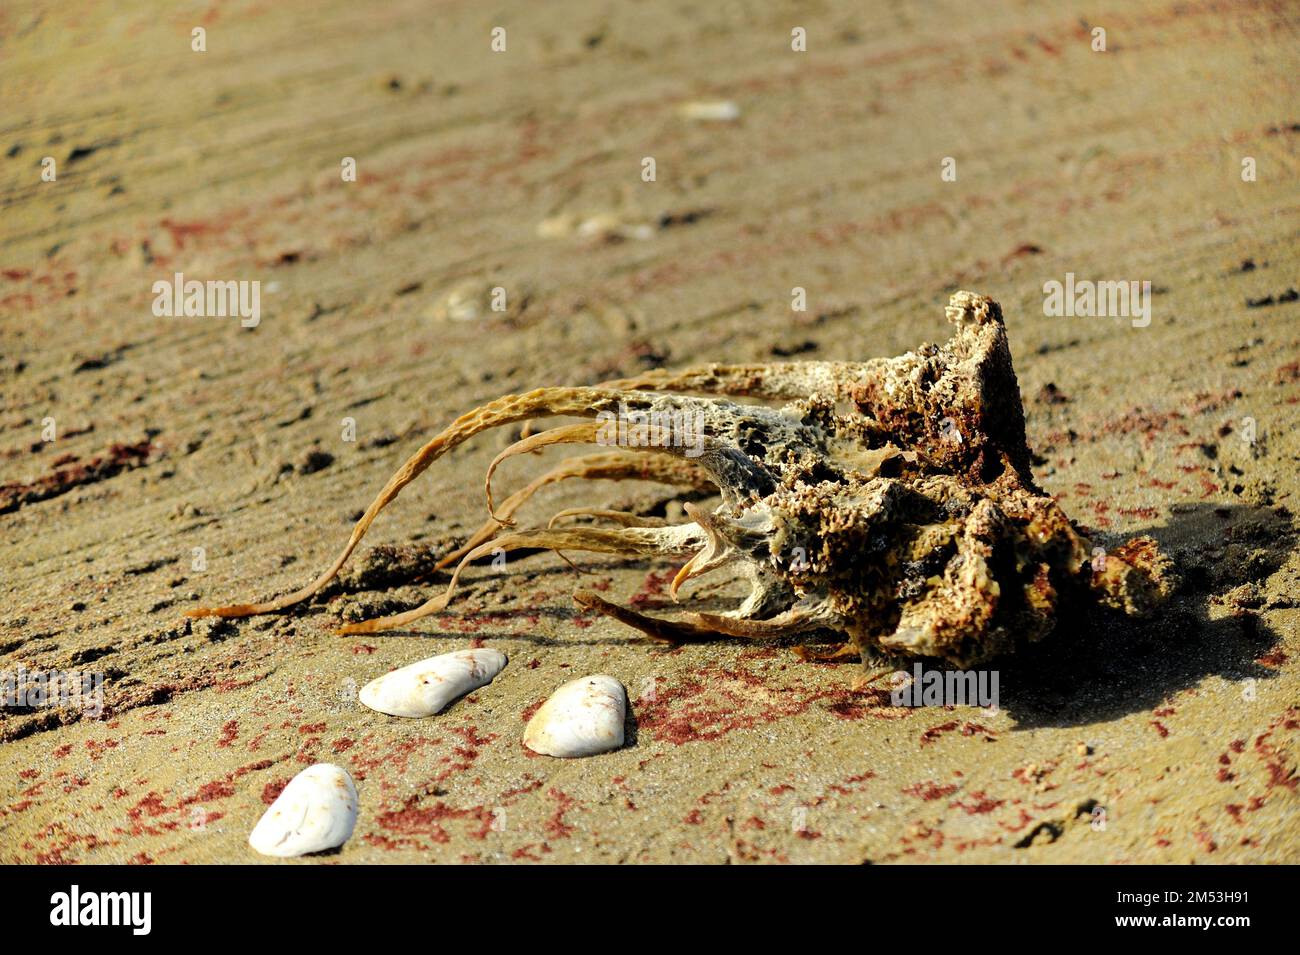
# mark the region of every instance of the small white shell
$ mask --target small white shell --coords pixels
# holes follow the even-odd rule
[[[366,684],[359,693],[359,701],[371,709],[390,715],[408,717],[423,717],[437,713],[455,699],[489,683],[507,664],[507,655],[495,649],[478,648],[435,656],[392,671]]]
[[[737,120],[740,116],[740,108],[734,101],[694,101],[681,104],[678,108],[679,115],[689,120],[709,122],[728,122]]]
[[[593,755],[619,748],[624,743],[624,722],[627,704],[626,690],[617,679],[606,675],[591,675],[566,683],[554,692],[529,721],[524,734],[524,744],[534,752],[557,757],[579,757]]]
[[[308,767],[291,780],[263,815],[249,836],[249,846],[263,855],[279,857],[299,856],[340,846],[351,836],[357,817],[358,798],[353,781],[345,770],[333,764],[321,763]]]
[[[537,227],[537,235],[541,238],[554,239],[565,238],[572,235],[600,240],[621,239],[649,240],[656,234],[657,228],[648,217],[632,211],[622,212],[599,212],[584,216],[572,213],[562,213],[544,220]]]

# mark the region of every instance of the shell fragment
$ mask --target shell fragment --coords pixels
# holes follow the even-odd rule
[[[249,845],[263,855],[278,857],[300,856],[341,846],[351,835],[357,818],[358,798],[354,784],[347,771],[333,764],[321,763],[308,767],[291,780],[263,815],[249,836]]]
[[[579,757],[593,755],[622,747],[624,740],[624,723],[627,706],[626,690],[619,681],[608,675],[591,675],[565,684],[555,691],[530,720],[524,732],[524,744],[534,752],[557,757]]]
[[[507,655],[495,649],[477,648],[432,657],[395,670],[366,684],[359,693],[359,700],[366,706],[381,713],[405,717],[424,717],[437,713],[454,700],[489,683],[507,664]]]
[[[734,101],[723,100],[719,101],[694,101],[681,104],[678,108],[679,115],[690,120],[708,122],[730,122],[739,119],[741,112],[739,107]]]

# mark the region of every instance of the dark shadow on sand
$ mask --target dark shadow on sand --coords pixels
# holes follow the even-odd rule
[[[1153,536],[1172,557],[1184,581],[1170,602],[1150,620],[1134,620],[1104,608],[1089,607],[1066,619],[1043,641],[989,666],[998,668],[1000,704],[1015,719],[1018,729],[1089,725],[1152,709],[1213,675],[1238,682],[1273,679],[1276,671],[1256,661],[1278,642],[1279,634],[1268,627],[1255,607],[1240,606],[1227,616],[1210,620],[1211,601],[1246,583],[1261,584],[1280,566],[1295,543],[1288,517],[1278,510],[1238,505],[1227,507],[1206,504],[1180,508],[1166,524],[1134,532]]]

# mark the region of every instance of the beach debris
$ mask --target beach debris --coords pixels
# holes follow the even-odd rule
[[[456,283],[439,295],[426,310],[427,316],[435,322],[472,322],[489,319],[512,319],[518,317],[527,306],[532,295],[532,289],[530,283],[512,282],[507,284],[486,279],[470,279]]]
[[[294,857],[328,850],[340,846],[350,838],[357,818],[358,798],[353,780],[346,770],[334,764],[320,763],[304,769],[289,782],[263,815],[249,836],[249,845],[260,854],[275,857]]]
[[[730,122],[738,120],[741,114],[740,108],[735,102],[728,100],[712,100],[708,101],[692,101],[681,104],[678,108],[678,114],[683,118],[694,121],[705,122]]]
[[[372,710],[394,716],[417,718],[436,714],[454,700],[487,684],[506,666],[507,658],[503,652],[489,648],[476,648],[434,656],[394,670],[367,683],[358,694],[359,701]]]
[[[653,238],[658,230],[657,225],[647,217],[633,213],[601,212],[584,215],[565,212],[546,218],[539,223],[536,230],[539,238],[556,239],[574,236],[604,241],[645,240]]]
[[[687,612],[674,619],[654,617],[583,590],[574,601],[666,642],[787,637],[817,630],[836,632],[855,650],[872,680],[915,658],[936,658],[963,670],[1049,634],[1062,607],[1100,603],[1134,616],[1150,615],[1177,586],[1171,562],[1150,538],[1137,538],[1110,550],[1093,546],[1034,480],[1021,400],[1001,308],[986,296],[959,290],[944,309],[954,334],[944,345],[926,344],[899,357],[854,361],[802,361],[662,369],[588,387],[546,387],[500,398],[462,415],[405,462],[363,514],[335,562],[306,587],[268,602],[190,610],[189,616],[237,617],[276,612],[314,596],[334,578],[382,510],[435,460],[482,431],[542,417],[565,416],[587,419],[526,436],[498,455],[486,477],[489,519],[463,547],[439,560],[438,569],[457,564],[446,591],[411,611],[341,626],[340,633],[371,633],[407,625],[446,609],[467,566],[476,559],[513,550],[587,551],[686,561],[669,588],[675,600],[683,584],[724,567],[748,578],[751,593],[738,607],[723,613]],[[540,488],[563,479],[648,480],[720,493],[720,505],[683,504],[687,520],[667,527],[626,514],[593,513],[598,523],[517,529],[512,515]],[[572,457],[499,503],[492,497],[491,474],[506,459],[560,444],[600,445],[600,453]],[[781,407],[733,401],[733,397],[787,402]]]
[[[555,757],[570,758],[590,756],[616,749],[623,745],[627,698],[624,686],[612,676],[596,674],[571,681],[558,688],[537,711],[527,724],[523,739],[524,745],[534,752]]]

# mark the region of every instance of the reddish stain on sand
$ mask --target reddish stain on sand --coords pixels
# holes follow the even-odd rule
[[[159,793],[150,792],[127,811],[127,817],[138,822],[132,831],[133,836],[143,833],[155,834],[155,830],[137,824],[143,818],[153,818],[181,810],[192,805],[228,798],[236,793],[235,780],[253,772],[268,768],[274,764],[272,760],[262,760],[241,767],[227,774],[223,778],[205,783],[193,794],[178,801],[175,806],[168,807]],[[163,824],[163,829],[173,829],[178,826],[175,822]]]
[[[500,800],[505,803],[518,796],[527,794],[535,791],[541,788],[544,784],[541,780],[532,778],[530,774],[525,774],[526,782],[520,786],[504,791],[500,796]]]
[[[375,820],[381,828],[406,836],[425,836],[435,843],[442,844],[450,841],[450,836],[442,825],[445,821],[467,819],[476,821],[480,824],[477,829],[471,829],[468,833],[472,838],[485,839],[495,820],[494,812],[483,806],[460,808],[452,807],[441,801],[429,806],[420,805],[421,796],[417,794],[407,798],[400,809],[380,813]],[[386,847],[393,848],[399,845],[418,846],[418,840],[405,839]]]
[[[461,736],[469,747],[481,747],[486,745],[498,738],[498,734],[493,734],[481,735],[476,726],[471,725],[467,726],[451,728],[451,732]]]
[[[658,606],[663,601],[655,599],[663,595],[676,574],[676,569],[670,569],[663,571],[652,571],[647,574],[640,590],[630,598],[629,602],[632,606],[647,609]]]
[[[120,740],[110,739],[106,739],[101,741],[89,740],[85,741],[85,747],[90,753],[92,760],[97,760],[101,758],[106,750],[113,749],[120,745]]]
[[[264,786],[261,795],[261,799],[264,804],[269,805],[273,803],[287,785],[290,779],[287,777],[269,782]]]
[[[202,785],[195,795],[182,801],[179,805],[183,806],[189,804],[207,802],[228,797],[234,795],[235,789],[233,785],[224,781],[215,781]]]
[[[982,736],[985,740],[990,742],[995,741],[997,736],[996,732],[978,723],[968,721],[963,724],[959,720],[955,720],[934,726],[922,733],[920,739],[920,744],[924,746],[935,742],[946,733],[954,731],[960,728],[962,737]]]
[[[164,814],[169,811],[161,796],[155,792],[150,792],[134,806],[127,810],[127,817],[137,820],[143,816],[156,817]]]
[[[1287,661],[1288,657],[1284,651],[1278,649],[1257,658],[1256,662],[1264,666],[1272,668],[1278,668]]]
[[[855,708],[861,700],[873,698],[871,694],[860,694],[820,681],[811,686],[800,684],[782,686],[770,683],[761,676],[739,667],[706,666],[684,676],[678,684],[658,690],[654,700],[643,703],[638,709],[638,725],[656,739],[679,745],[689,742],[717,740],[736,730],[752,728],[804,713],[817,701],[828,699],[836,702],[829,708],[843,718],[856,718],[861,714]]]
[[[542,861],[538,852],[545,853],[551,852],[550,848],[544,844],[530,844],[517,849],[512,852],[512,858],[517,860],[538,862]]]
[[[836,700],[827,708],[836,716],[845,720],[861,720],[869,718],[882,719],[901,719],[912,715],[913,708],[892,706],[889,692],[881,689],[871,689],[860,691],[841,689],[830,692],[829,696]]]
[[[574,827],[565,821],[565,816],[576,804],[576,800],[557,788],[551,788],[548,792],[548,796],[557,801],[557,806],[551,817],[546,820],[545,829],[550,838],[566,838],[574,832]]]
[[[1269,774],[1267,788],[1272,789],[1280,786],[1295,792],[1300,782],[1294,766],[1288,764],[1285,754],[1280,750],[1272,738],[1279,729],[1295,730],[1300,728],[1300,720],[1296,719],[1300,710],[1292,706],[1281,716],[1271,721],[1267,729],[1255,739],[1253,748],[1257,756],[1264,762]]]
[[[424,750],[442,743],[442,737],[426,737],[422,736],[399,741],[386,748],[379,749],[370,745],[359,751],[352,757],[352,764],[362,776],[382,766],[393,772],[402,773],[407,771],[411,762]],[[366,737],[362,743],[368,743],[372,737]]]
[[[77,487],[105,480],[123,471],[144,465],[156,449],[147,439],[132,445],[112,443],[103,454],[84,461],[74,458],[77,463],[65,462],[68,466],[60,467],[45,475],[30,482],[7,482],[0,485],[0,513],[16,510],[23,505],[62,495]]]
[[[532,718],[545,702],[545,698],[537,700],[525,709],[521,715],[521,721],[526,722],[530,721]]]
[[[971,793],[966,802],[955,801],[949,805],[954,808],[960,808],[968,815],[986,814],[995,810],[1004,804],[1006,800],[994,799],[981,790]]]
[[[920,783],[916,783],[902,789],[901,792],[927,801],[931,801],[947,797],[956,791],[958,787],[954,784],[945,784],[941,785],[932,780]]]
[[[867,771],[863,773],[849,777],[841,783],[832,784],[827,787],[829,791],[843,795],[847,795],[857,791],[857,785],[875,778],[876,774],[872,771]]]
[[[958,721],[955,720],[933,726],[923,732],[920,736],[920,742],[922,746],[936,742],[945,733],[956,729],[958,725]]]

